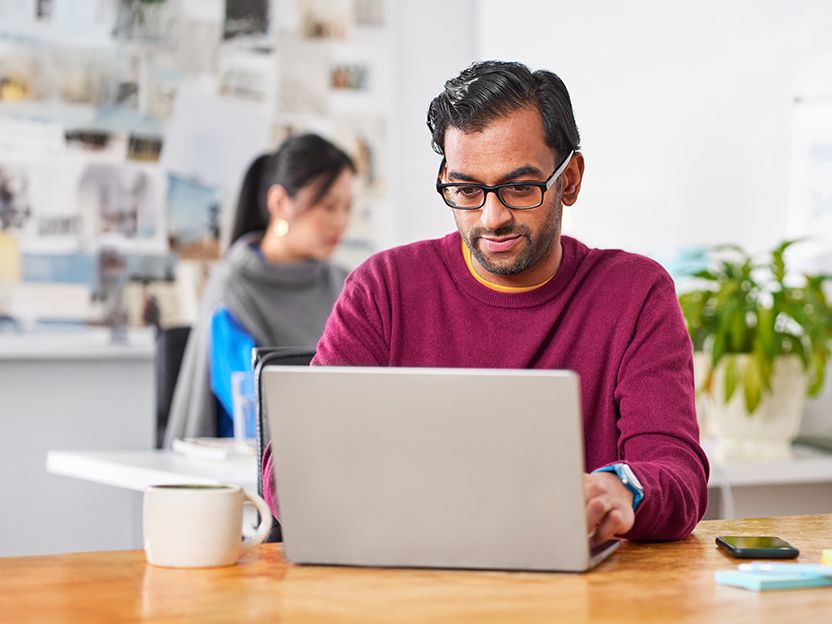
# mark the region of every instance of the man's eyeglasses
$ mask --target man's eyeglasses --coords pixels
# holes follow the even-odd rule
[[[444,158],[440,164],[436,187],[446,204],[453,209],[462,210],[477,210],[484,206],[488,193],[494,192],[502,204],[511,210],[525,210],[539,207],[543,202],[545,192],[554,184],[566,168],[575,152],[573,149],[545,182],[525,181],[517,181],[491,186],[466,182],[458,183],[441,183],[442,172],[446,162]]]

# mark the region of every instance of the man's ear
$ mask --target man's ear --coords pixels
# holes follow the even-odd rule
[[[573,205],[577,200],[580,191],[585,165],[584,158],[581,152],[576,152],[561,177],[562,186],[561,195],[562,204],[569,206]]]
[[[293,216],[292,211],[292,202],[285,188],[279,184],[274,184],[268,188],[266,195],[266,202],[269,213],[272,219],[278,218],[288,220]]]

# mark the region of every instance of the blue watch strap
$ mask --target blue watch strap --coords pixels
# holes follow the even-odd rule
[[[593,470],[594,473],[607,472],[611,472],[615,474],[626,488],[634,494],[632,507],[634,511],[644,498],[644,493],[643,488],[637,480],[631,468],[625,464],[621,463],[616,463]],[[633,476],[632,480],[629,475]]]

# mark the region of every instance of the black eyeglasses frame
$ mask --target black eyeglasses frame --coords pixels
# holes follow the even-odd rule
[[[482,184],[468,182],[446,183],[441,182],[442,173],[446,163],[444,155],[440,164],[437,176],[436,189],[447,205],[454,210],[472,211],[481,209],[486,203],[488,194],[493,192],[501,203],[508,209],[520,211],[533,209],[542,205],[545,198],[545,194],[563,173],[575,154],[575,149],[568,154],[547,180],[542,182],[534,181],[517,180],[510,182],[491,186]],[[515,207],[506,203],[498,192],[500,189],[518,185],[538,187],[541,191],[541,200],[536,205],[524,207]],[[445,189],[455,187],[474,187],[483,190],[482,204],[475,206],[458,207],[449,203],[443,191]]]

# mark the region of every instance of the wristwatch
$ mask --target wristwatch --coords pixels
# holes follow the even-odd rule
[[[634,473],[630,466],[624,463],[616,463],[602,467],[593,472],[614,472],[625,487],[632,492],[634,496],[632,507],[635,510],[644,497],[644,488]]]

